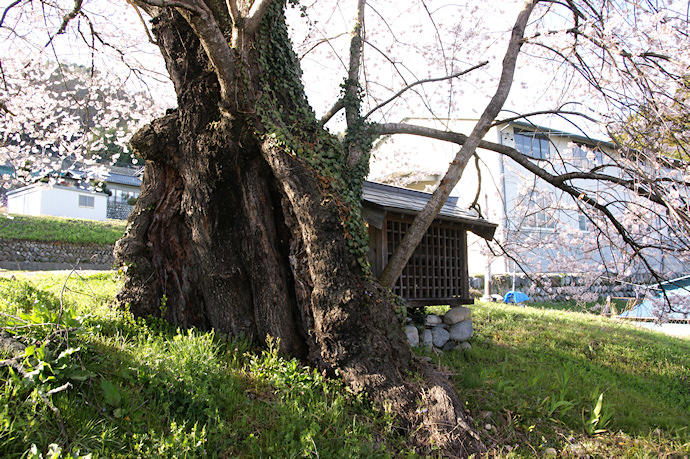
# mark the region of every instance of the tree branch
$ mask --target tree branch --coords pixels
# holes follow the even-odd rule
[[[180,7],[179,11],[195,31],[210,61],[213,66],[219,82],[220,88],[221,101],[219,105],[222,113],[229,115],[232,104],[231,94],[234,88],[236,64],[235,57],[224,35],[214,18],[212,11],[200,0],[191,0],[187,10]],[[158,0],[144,0],[148,1],[160,1]]]
[[[6,18],[7,15],[11,9],[21,3],[24,0],[15,0],[5,8],[1,17],[0,18],[0,27],[2,27]]]
[[[611,223],[626,245],[630,247],[650,272],[655,273],[654,269],[641,251],[649,247],[639,244],[608,207],[610,204],[601,203],[580,189],[566,183],[576,179],[585,179],[615,184],[666,208],[678,218],[684,221],[689,221],[690,216],[672,206],[661,193],[653,192],[651,188],[641,187],[633,180],[627,180],[616,176],[589,171],[582,171],[556,175],[549,172],[512,147],[491,142],[481,141],[478,147],[502,154],[510,158],[523,168],[556,188],[565,192],[577,202],[581,202],[598,211]],[[468,137],[462,134],[430,128],[403,124],[392,123],[374,126],[377,133],[387,134],[400,133],[418,135],[436,139],[448,141],[461,145],[467,142]]]
[[[344,100],[341,98],[336,101],[336,102],[322,117],[319,122],[320,125],[323,126],[334,116],[341,110],[345,108]]]
[[[366,0],[358,0],[358,12],[357,19],[352,34],[350,46],[350,58],[348,71],[348,75],[345,85],[343,100],[346,116],[347,127],[349,136],[346,140],[347,153],[346,154],[346,162],[349,167],[353,167],[360,159],[364,153],[364,149],[357,135],[362,128],[363,120],[361,113],[361,100],[360,93],[359,74],[361,66],[363,46],[364,22],[364,9],[366,4]]]
[[[567,121],[569,121],[569,119],[562,115],[572,115],[580,117],[592,122],[597,122],[597,120],[592,117],[581,112],[568,110],[562,110],[565,105],[573,104],[574,102],[566,103],[555,109],[551,110],[543,110],[520,114],[507,118],[498,119],[493,122],[492,126],[504,124],[523,119],[527,119],[534,116],[545,115],[556,115],[560,116]]]
[[[379,283],[391,289],[401,274],[404,267],[429,227],[459,180],[469,160],[475,152],[492,123],[502,108],[506,100],[513,82],[518,56],[523,43],[524,34],[527,24],[536,2],[532,0],[526,0],[517,17],[503,62],[503,66],[500,79],[495,93],[469,136],[452,162],[448,170],[425,207],[415,219],[403,239],[379,277]]]
[[[245,33],[252,34],[258,30],[261,21],[263,17],[271,3],[272,0],[255,0],[251,7],[245,20]]]
[[[150,43],[155,45],[159,45],[158,44],[151,34],[144,18],[139,10],[139,6],[132,0],[127,0],[127,3],[129,3],[135,11],[144,29],[148,39]]]
[[[237,0],[226,0],[226,4],[232,20],[235,27],[239,27],[239,23],[242,19],[242,15],[237,4]]]
[[[482,67],[488,65],[488,61],[483,61],[463,71],[457,72],[454,74],[442,77],[425,79],[419,80],[408,85],[403,88],[394,95],[385,101],[381,103],[372,109],[366,114],[364,116],[365,120],[367,118],[376,111],[393,101],[412,88],[418,85],[433,82],[437,82],[457,78]]]
[[[82,4],[82,0],[76,0],[72,11],[63,17],[62,23],[56,34],[57,35],[64,33],[69,22],[77,16],[81,10]],[[52,42],[52,37],[51,40]]]
[[[6,105],[4,102],[0,101],[0,111],[2,111],[10,115],[15,116],[16,116]]]
[[[185,1],[171,0],[132,0],[139,4],[141,4],[161,8],[172,7],[192,13],[198,15],[204,13],[204,8],[199,7],[199,5],[194,5],[189,3]]]
[[[588,171],[578,171],[555,175],[550,173],[513,147],[493,142],[481,140],[477,147],[487,150],[494,151],[510,158],[524,169],[550,184],[557,187],[570,181],[578,179],[584,179],[610,183],[621,186],[630,191],[655,203],[668,207],[668,203],[660,193],[654,193],[651,189],[640,187],[639,182],[608,174],[599,173],[594,170]],[[455,132],[402,123],[387,123],[371,125],[372,133],[379,135],[408,134],[451,142],[461,146],[467,142],[468,136]],[[647,180],[649,182],[667,182],[672,180],[667,178],[661,178],[656,181]],[[616,166],[622,169],[622,166]],[[690,185],[684,182],[680,183]]]

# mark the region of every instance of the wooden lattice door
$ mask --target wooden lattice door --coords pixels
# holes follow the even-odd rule
[[[394,292],[407,300],[409,305],[451,304],[458,303],[469,303],[468,278],[466,255],[466,232],[461,228],[443,225],[435,224],[430,227],[412,256],[394,287]],[[405,221],[390,220],[386,221],[386,252],[390,257],[411,224]]]

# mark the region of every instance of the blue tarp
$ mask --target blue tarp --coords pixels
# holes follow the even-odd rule
[[[529,301],[530,299],[527,295],[521,292],[515,291],[509,291],[504,297],[503,301],[505,302],[503,303],[520,303],[525,301]]]
[[[690,276],[686,276],[655,285],[651,289],[655,297],[660,298],[662,289],[671,297],[681,297],[690,296]],[[632,309],[621,313],[618,317],[630,319],[641,319],[648,320],[657,318],[657,314],[655,314],[655,307],[652,300],[646,299]],[[669,320],[677,320],[688,319],[687,315],[677,312],[673,312],[666,315]]]

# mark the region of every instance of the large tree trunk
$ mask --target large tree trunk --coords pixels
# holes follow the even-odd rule
[[[343,184],[361,187],[363,167],[336,171],[334,178],[315,162],[320,158],[337,169],[339,143],[320,128],[306,104],[299,81],[298,67],[288,44],[281,7],[271,9],[247,54],[240,57],[244,65],[236,80],[237,105],[219,110],[219,82],[193,29],[173,10],[159,10],[153,26],[178,95],[178,108],[136,134],[131,145],[147,162],[141,191],[126,234],[116,247],[117,262],[126,270],[126,283],[118,298],[139,316],[160,316],[176,324],[216,330],[260,342],[268,335],[279,338],[281,350],[334,374],[336,368],[353,389],[366,391],[381,406],[390,405],[419,446],[429,445],[431,439],[451,454],[463,455],[482,450],[481,443],[465,421],[463,408],[447,381],[412,357],[389,295],[367,276],[357,258],[354,231],[347,219],[359,218],[351,190],[343,190]],[[413,385],[402,376],[420,372],[428,383]],[[269,91],[265,81],[278,82]]]

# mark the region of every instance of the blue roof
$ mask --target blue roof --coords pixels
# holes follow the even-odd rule
[[[690,276],[681,277],[657,284],[653,289],[659,291],[662,289],[668,292],[672,292],[676,295],[686,296],[690,295]]]
[[[3,175],[9,175],[14,176],[14,170],[13,166],[9,165],[0,165],[0,176]]]

